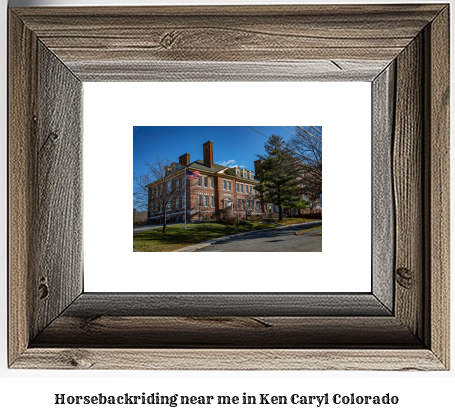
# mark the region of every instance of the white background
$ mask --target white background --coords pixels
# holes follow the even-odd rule
[[[358,82],[268,83],[84,83],[84,291],[155,292],[371,292],[371,84]],[[302,253],[132,253],[131,217],[132,199],[133,125],[231,126],[242,125],[323,125],[324,175],[323,179],[324,211],[323,251]],[[217,149],[217,139],[213,136],[215,157]],[[270,105],[270,97],[276,97],[276,105]],[[172,160],[181,154],[168,154]],[[193,157],[202,159],[202,153]],[[356,184],[352,190],[352,177]]]
[[[1,65],[0,101],[1,151],[0,190],[2,194],[0,232],[4,236],[1,240],[0,261],[2,265],[2,282],[0,286],[2,302],[0,370],[0,376],[6,378],[0,380],[0,409],[4,414],[19,413],[80,414],[82,410],[87,414],[111,414],[192,413],[197,411],[183,408],[68,407],[52,406],[54,392],[70,394],[132,392],[137,393],[158,391],[162,393],[197,394],[240,394],[244,392],[285,394],[294,393],[308,394],[333,393],[352,393],[381,394],[389,392],[400,396],[400,405],[392,407],[371,407],[355,406],[339,407],[331,406],[320,408],[304,407],[250,407],[242,406],[221,408],[212,406],[204,409],[196,408],[198,413],[274,413],[361,414],[382,414],[386,411],[390,414],[447,414],[452,413],[454,408],[453,391],[455,387],[454,371],[440,373],[392,372],[322,372],[290,371],[274,372],[216,371],[212,372],[190,371],[128,372],[106,371],[56,371],[6,370],[6,189],[6,1],[0,10],[3,30],[0,42],[3,65]],[[88,0],[11,0],[9,5],[52,5],[125,4],[125,2],[113,0],[99,0],[95,2]],[[201,3],[196,1],[168,1],[168,4]],[[156,4],[156,2],[135,0],[136,4]],[[303,3],[290,0],[285,0],[280,3]],[[453,235],[455,222],[451,220]],[[339,3],[336,1],[326,1],[322,3]],[[452,334],[455,329],[452,318]],[[248,3],[262,3],[252,0]],[[381,0],[375,3],[385,3]],[[205,3],[220,3],[213,1]]]

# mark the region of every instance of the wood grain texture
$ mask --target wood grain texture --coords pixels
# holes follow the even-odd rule
[[[430,38],[427,52],[430,56],[429,71],[431,78],[427,80],[429,89],[429,97],[427,117],[427,125],[430,139],[425,140],[425,150],[431,154],[426,158],[428,174],[430,181],[427,191],[427,198],[428,214],[427,221],[429,233],[427,257],[429,264],[429,273],[431,277],[427,283],[429,290],[427,302],[427,308],[430,312],[430,327],[429,331],[431,348],[435,354],[448,368],[450,364],[450,323],[449,319],[450,311],[450,175],[450,98],[449,79],[450,75],[449,46],[449,10],[447,6],[431,24]]]
[[[372,81],[386,65],[388,61],[355,61],[338,59],[340,60],[311,60],[295,62],[180,62],[146,62],[138,61],[130,62],[114,61],[92,62],[75,62],[71,64],[71,69],[85,82],[111,82],[128,80],[135,82],[297,82],[304,81],[309,82],[332,81],[354,81],[361,82]]]
[[[391,63],[383,72],[378,75],[372,84],[372,226],[372,292],[389,310],[393,310],[394,300],[394,290],[395,244],[395,221],[392,168],[392,148],[394,133],[395,96],[395,63]]]
[[[82,13],[78,8],[64,8],[14,9],[32,30],[36,32],[44,44],[64,61],[73,72],[83,80],[93,79],[93,62],[99,62],[112,67],[104,72],[104,76],[119,76],[122,72],[113,73],[112,68],[124,62],[132,63],[157,62],[288,62],[315,61],[319,77],[327,67],[329,77],[337,64],[344,71],[343,61],[358,61],[373,60],[382,69],[433,19],[442,7],[438,5],[386,6],[321,6],[302,5],[298,6],[192,7],[171,8],[167,7],[99,8],[90,8],[90,13]]]
[[[42,44],[38,42],[39,81],[39,108],[37,144],[37,175],[35,181],[37,196],[33,219],[35,236],[34,249],[35,264],[32,277],[37,289],[38,299],[35,303],[32,338],[61,313],[82,291],[82,121],[81,117],[82,105],[82,84],[62,63],[59,59]]]
[[[31,347],[90,347],[155,348],[238,348],[288,348],[293,349],[316,348],[422,348],[421,344],[409,330],[393,317],[274,317],[260,316],[238,317],[225,316],[217,317],[158,317],[144,316],[136,317],[102,315],[82,317],[61,316],[40,333],[31,343]]]
[[[175,293],[171,294],[161,293],[152,294],[84,293],[75,300],[63,314],[65,316],[90,318],[101,315],[118,316],[191,316],[199,317],[238,316],[244,317],[253,315],[270,316],[389,316],[393,314],[372,294],[245,294]]]
[[[174,369],[344,369],[437,370],[448,369],[448,270],[448,85],[448,7],[444,5],[380,5],[334,6],[63,8],[14,9],[10,16],[10,121],[9,126],[10,182],[10,310],[9,365],[15,368]],[[375,192],[390,192],[390,170],[393,176],[393,198],[396,212],[394,285],[389,284],[390,251],[383,247],[388,263],[374,262],[373,294],[298,295],[271,299],[234,296],[220,303],[218,297],[139,295],[79,294],[82,288],[81,252],[80,171],[81,161],[80,80],[124,80],[167,81],[373,80],[373,131],[382,141],[372,145],[379,158],[373,166],[383,177],[372,184]],[[380,223],[390,225],[391,195],[376,199],[372,208],[384,217],[373,225],[374,237],[385,242],[394,236],[390,229],[380,229]],[[393,128],[392,160],[385,149]]]
[[[36,165],[30,161],[36,160],[35,148],[33,143],[36,134],[37,88],[36,35],[25,27],[22,21],[10,12],[9,19],[9,37],[15,41],[9,43],[9,80],[8,97],[10,102],[8,131],[9,137],[8,146],[9,168],[8,186],[9,202],[9,283],[8,287],[9,321],[9,342],[8,346],[9,354],[8,359],[10,364],[22,353],[26,350],[29,340],[30,328],[33,318],[33,302],[36,297],[36,288],[31,284],[29,276],[33,271],[33,237],[31,217],[33,211],[34,189],[30,184],[35,182]]]
[[[126,370],[130,369],[149,370],[364,370],[427,371],[444,370],[444,367],[430,350],[397,350],[393,349],[379,350],[346,350],[340,349],[282,350],[277,349],[249,350],[234,349],[218,350],[172,349],[135,349],[71,348],[29,348],[15,363],[13,367],[20,369],[40,368],[59,369],[105,369]]]
[[[395,132],[393,148],[393,162],[394,192],[396,219],[395,294],[395,314],[418,338],[422,339],[424,331],[423,322],[423,287],[424,281],[423,258],[423,189],[422,185],[423,171],[422,163],[423,155],[423,86],[422,63],[423,39],[421,33],[402,53],[397,59],[397,74]]]
[[[82,290],[81,211],[81,131],[80,127],[81,85],[61,62],[40,43],[35,35],[29,31],[15,15],[10,13],[10,68],[9,89],[11,106],[9,113],[9,154],[10,242],[9,317],[11,338],[9,344],[9,358],[10,364],[26,348],[31,339],[66,308]],[[68,83],[68,76],[74,80]]]

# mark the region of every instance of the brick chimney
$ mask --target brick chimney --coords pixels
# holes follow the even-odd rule
[[[190,155],[189,153],[185,153],[185,154],[179,157],[179,164],[184,166],[188,166],[190,163]]]
[[[262,174],[262,170],[261,166],[263,162],[264,161],[260,159],[255,161],[254,160],[255,176],[260,176]]]
[[[204,164],[211,168],[213,167],[213,142],[211,141],[209,141],[203,144],[203,152]]]

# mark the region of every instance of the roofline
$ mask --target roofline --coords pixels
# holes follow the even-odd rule
[[[191,170],[195,170],[210,174],[216,174],[222,177],[224,176],[226,177],[233,178],[229,176],[218,172],[211,172],[201,169],[191,168]],[[260,181],[256,181],[249,179],[238,177],[237,175],[233,174],[233,175],[236,180],[240,180],[249,182],[254,183],[260,183]],[[230,167],[225,169],[229,169],[230,171]],[[232,170],[231,172],[233,173]]]
[[[171,178],[181,172],[188,170],[196,171],[200,171],[207,174],[218,175],[221,177],[228,177],[232,179],[233,178],[225,174],[217,172],[213,172],[201,169],[198,169],[194,167],[185,167],[184,169],[180,170],[177,172],[175,172],[170,175],[163,178],[157,180],[145,186],[146,187],[150,187],[155,184],[167,178],[167,177]],[[260,181],[257,181],[240,177],[239,177],[228,167],[225,168],[229,169],[232,173],[235,179],[241,181],[245,181],[251,183],[260,183]]]

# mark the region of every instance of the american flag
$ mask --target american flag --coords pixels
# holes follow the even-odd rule
[[[188,171],[187,169],[186,174],[186,178],[189,179],[197,179],[201,176],[200,175],[199,171]]]

